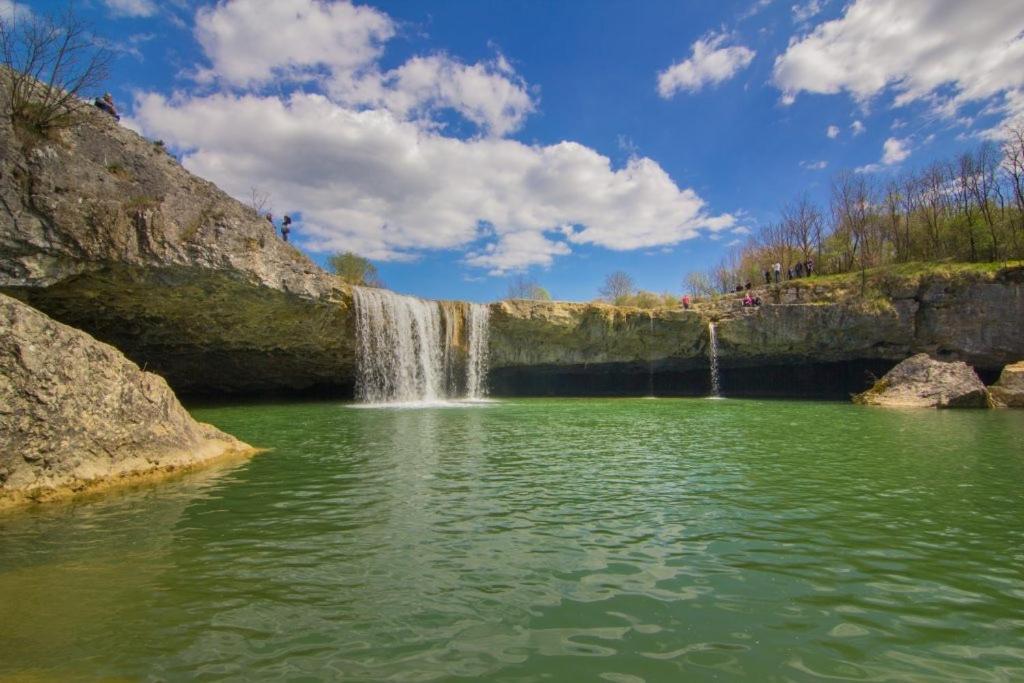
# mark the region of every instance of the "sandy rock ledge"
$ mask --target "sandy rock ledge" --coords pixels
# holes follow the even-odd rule
[[[996,383],[989,388],[990,395],[997,406],[1002,407],[1024,408],[1024,361],[1019,361],[1005,367]]]
[[[0,295],[0,508],[36,501],[49,500],[192,468],[225,458],[244,457],[257,451],[250,446],[188,415],[162,377],[143,371],[114,348],[72,328],[59,323],[15,299]]]
[[[892,407],[977,408],[988,408],[991,403],[987,389],[972,368],[963,362],[945,362],[932,359],[927,354],[921,353],[904,360],[879,380],[867,391],[854,397],[854,403]]]

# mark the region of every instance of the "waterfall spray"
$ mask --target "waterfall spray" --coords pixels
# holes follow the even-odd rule
[[[711,397],[720,397],[720,386],[718,362],[718,357],[716,327],[715,322],[709,322],[709,350],[711,393]]]

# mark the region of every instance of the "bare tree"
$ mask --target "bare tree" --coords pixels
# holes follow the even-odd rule
[[[953,196],[956,203],[957,218],[962,218],[962,227],[968,238],[970,261],[977,261],[977,250],[973,216],[973,196],[971,189],[975,174],[975,161],[973,155],[969,152],[965,152],[957,159],[956,163],[950,163],[948,167],[948,178],[953,189]]]
[[[12,12],[8,18],[0,17],[0,58],[2,62],[2,106],[12,122],[30,126],[41,132],[68,123],[68,116],[88,104],[79,97],[86,90],[98,87],[107,77],[113,54],[93,38],[87,24],[74,15],[70,7],[61,14],[48,15]]]
[[[997,179],[1000,162],[999,153],[991,142],[985,142],[977,150],[974,158],[973,173],[969,183],[969,187],[979,210],[988,229],[992,245],[990,258],[994,261],[998,260],[1000,252],[999,245],[999,237],[996,221],[995,210],[1003,201]]]
[[[252,185],[250,192],[249,205],[257,215],[261,215],[266,210],[271,210],[270,199],[270,193]]]
[[[605,285],[600,289],[600,294],[606,299],[613,302],[620,298],[631,295],[635,289],[635,283],[632,277],[625,272],[620,270],[612,273],[605,277]]]
[[[941,223],[948,210],[949,204],[949,194],[945,175],[941,162],[935,162],[924,171],[920,181],[920,190],[922,198],[922,212],[924,216],[930,243],[929,252],[932,257],[939,257],[943,252],[941,232]]]
[[[1005,176],[1010,185],[1010,193],[1012,194],[1017,214],[1017,221],[1011,221],[1011,236],[1014,252],[1019,251],[1019,233],[1024,231],[1024,126],[1009,128],[1003,147],[1003,155],[1002,168]]]
[[[506,299],[547,300],[551,299],[550,293],[535,280],[524,275],[517,275],[509,282]]]
[[[787,246],[799,252],[800,262],[805,262],[810,258],[812,253],[820,243],[822,230],[822,219],[820,211],[806,195],[795,202],[785,206],[782,211],[782,235]]]
[[[715,295],[715,288],[709,275],[705,272],[689,272],[684,282],[684,289],[689,292],[695,297]]]
[[[863,174],[842,173],[833,181],[831,202],[834,222],[834,233],[845,240],[847,248],[845,270],[851,270],[855,261],[859,261],[862,278],[862,291],[866,289],[866,269],[870,265],[873,231],[876,226],[873,213],[871,184]]]

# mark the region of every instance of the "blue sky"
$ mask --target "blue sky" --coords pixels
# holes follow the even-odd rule
[[[110,89],[126,114],[126,123],[152,137],[168,140],[188,167],[242,198],[254,186],[270,193],[275,213],[299,215],[294,241],[321,263],[329,251],[351,249],[373,256],[388,287],[421,296],[485,301],[502,297],[511,276],[527,272],[560,299],[594,299],[606,273],[622,268],[647,290],[679,291],[686,272],[708,268],[761,223],[774,220],[781,205],[805,192],[824,203],[831,174],[848,168],[888,175],[954,155],[1024,114],[1024,4],[992,0],[805,0],[540,2],[536,0],[344,3],[312,0],[234,0],[217,3],[144,0],[92,0],[77,7],[118,52]],[[27,3],[34,13],[64,6],[47,1]]]

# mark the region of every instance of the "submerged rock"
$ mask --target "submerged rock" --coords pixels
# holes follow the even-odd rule
[[[1024,407],[1024,361],[1019,361],[1004,368],[997,382],[988,389],[995,404],[1002,407],[1015,407],[1020,408]]]
[[[867,391],[854,397],[854,403],[894,407],[983,408],[990,406],[988,392],[974,370],[964,362],[945,362],[932,359],[927,354],[921,353],[904,360],[879,380]]]
[[[187,413],[161,377],[141,370],[114,348],[79,331],[59,323],[18,301],[0,294],[0,507],[27,501],[48,499],[159,473],[190,468],[222,456],[252,452],[253,448],[209,425],[198,423]]]

